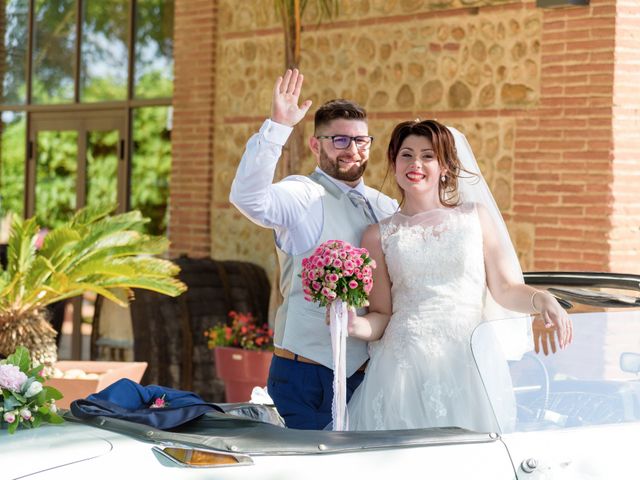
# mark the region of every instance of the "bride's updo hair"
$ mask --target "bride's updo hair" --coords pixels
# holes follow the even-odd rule
[[[457,153],[453,136],[447,127],[434,120],[413,120],[400,123],[393,130],[387,151],[388,169],[387,175],[391,174],[394,178],[396,159],[404,140],[411,135],[424,137],[430,140],[441,169],[446,171],[444,182],[441,178],[438,183],[440,202],[447,207],[454,207],[459,205],[458,184],[458,179],[461,169],[461,165]],[[401,192],[403,203],[405,196],[404,191],[398,186]]]

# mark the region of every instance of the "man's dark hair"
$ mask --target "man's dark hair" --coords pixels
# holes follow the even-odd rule
[[[324,104],[316,111],[314,121],[314,127],[317,132],[319,127],[323,126],[336,119],[357,120],[367,122],[367,114],[364,108],[354,102],[343,99],[335,99],[329,101]]]

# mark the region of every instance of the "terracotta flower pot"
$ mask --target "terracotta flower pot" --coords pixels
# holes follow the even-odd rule
[[[273,353],[269,351],[258,351],[248,350],[232,347],[216,347],[214,351],[217,376],[225,383],[225,398],[227,402],[246,402],[250,400],[252,391],[255,386],[265,387]]]

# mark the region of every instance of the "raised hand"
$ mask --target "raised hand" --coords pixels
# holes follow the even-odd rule
[[[307,100],[298,106],[299,97],[304,78],[297,69],[292,70],[287,70],[284,77],[278,77],[275,84],[273,95],[271,114],[271,120],[284,125],[292,127],[302,120],[312,104],[311,100]]]

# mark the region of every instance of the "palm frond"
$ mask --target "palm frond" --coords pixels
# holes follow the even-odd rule
[[[186,286],[180,280],[173,278],[139,278],[131,279],[123,277],[124,278],[112,278],[101,284],[106,288],[138,288],[152,291],[173,297],[175,297],[186,291]]]
[[[121,306],[125,306],[128,305],[128,300],[132,295],[131,290],[125,285],[118,287],[106,287],[90,282],[85,282],[81,283],[69,283],[64,291],[58,292],[47,299],[47,303],[51,303],[64,300],[82,295],[86,292],[90,291],[103,296]],[[40,308],[42,305],[38,305]]]
[[[87,225],[92,224],[108,215],[116,209],[116,205],[109,203],[99,203],[101,204],[91,205],[77,211],[67,224],[73,228],[76,228]]]
[[[34,285],[47,285],[48,281],[55,271],[55,268],[49,260],[49,259],[43,256],[37,256],[34,261],[31,268],[26,276],[23,277],[25,292],[31,292],[25,295],[24,301],[28,302],[31,301],[31,297],[39,293],[32,288],[28,287]]]
[[[50,258],[55,265],[58,256],[60,255],[64,256],[67,249],[82,238],[78,231],[68,225],[63,225],[48,233],[45,238],[39,255]]]
[[[116,215],[108,215],[114,207],[102,205],[79,210],[68,223],[52,230],[45,238],[42,248],[38,252],[35,247],[39,229],[34,219],[23,221],[16,219],[9,242],[9,265],[7,270],[0,272],[0,318],[13,318],[28,315],[53,302],[81,295],[87,291],[94,292],[123,306],[127,304],[134,288],[146,289],[175,297],[188,288],[176,278],[179,268],[170,261],[154,256],[165,252],[169,244],[167,238],[142,234],[142,227],[148,221],[138,210]]]
[[[7,272],[12,276],[27,272],[35,257],[37,237],[39,230],[34,218],[24,221],[16,216],[12,225],[7,250]]]
[[[64,270],[72,276],[76,269],[83,269],[86,263],[95,263],[101,261],[108,262],[118,258],[126,258],[144,255],[154,255],[161,254],[167,250],[168,246],[168,240],[162,237],[152,237],[144,235],[136,237],[138,238],[129,244],[114,246],[103,246],[100,241],[94,249],[85,250],[75,256],[76,260],[68,263]]]
[[[114,260],[118,264],[127,265],[133,269],[137,275],[149,277],[174,277],[180,272],[180,268],[171,261],[155,257],[147,256],[137,256]]]

